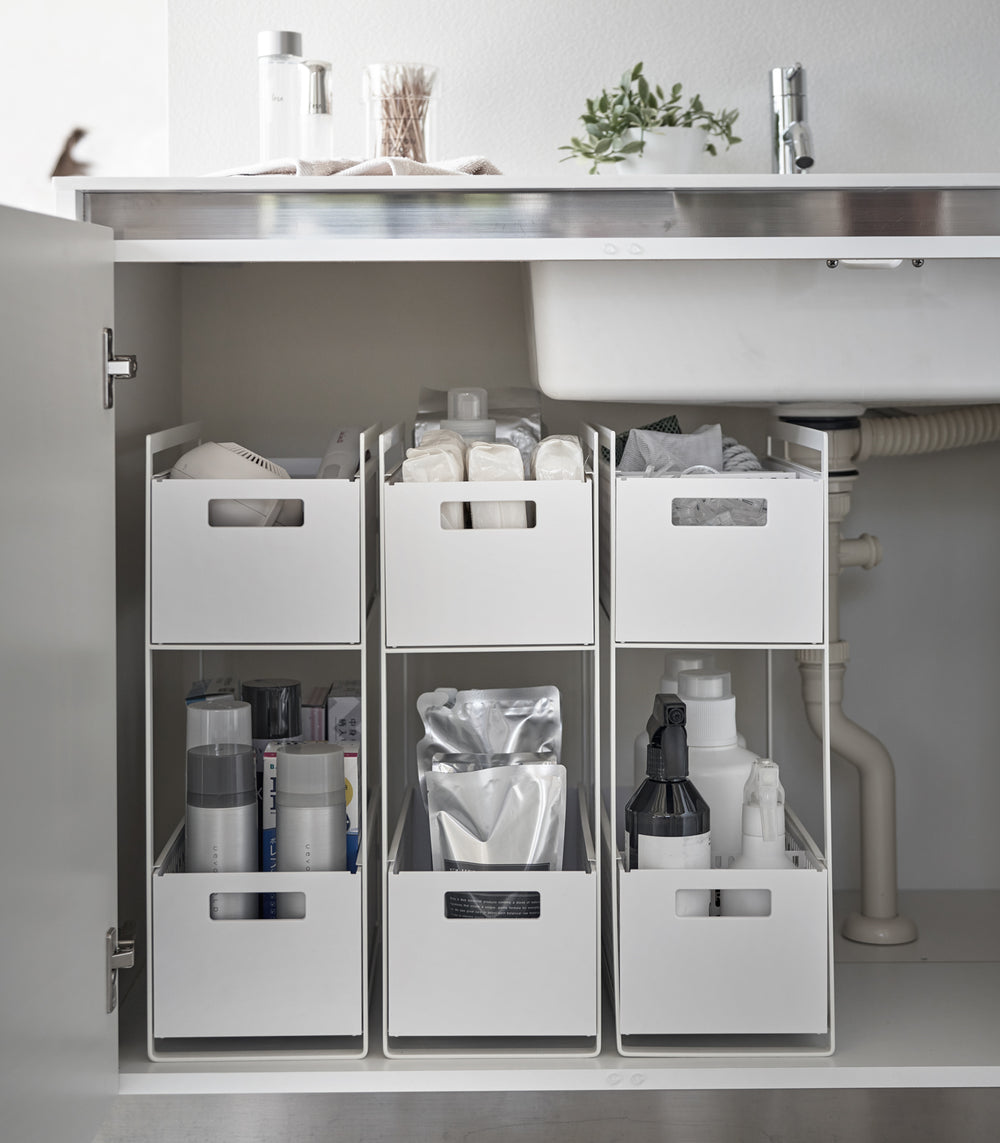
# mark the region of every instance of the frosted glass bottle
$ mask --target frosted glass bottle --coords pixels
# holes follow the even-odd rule
[[[305,72],[302,66],[302,38],[300,33],[287,31],[262,31],[258,36],[259,157],[262,162],[298,157],[305,96]]]

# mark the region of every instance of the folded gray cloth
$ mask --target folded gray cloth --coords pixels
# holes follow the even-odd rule
[[[249,175],[349,176],[382,175],[497,175],[502,173],[483,156],[469,156],[428,164],[401,157],[387,157],[363,160],[348,158],[321,160],[309,160],[292,158],[272,160],[214,173],[216,176]]]

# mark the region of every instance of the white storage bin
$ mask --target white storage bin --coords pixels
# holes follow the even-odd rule
[[[359,644],[362,609],[361,535],[365,479],[220,480],[170,479],[154,471],[152,458],[169,447],[198,442],[198,425],[147,437],[149,484],[150,642],[155,645],[184,644]],[[282,527],[217,527],[209,524],[209,502],[228,499],[274,499],[302,501],[302,526]]]
[[[598,902],[596,860],[590,829],[575,791],[568,798],[566,859],[563,871],[468,871],[430,872],[429,834],[425,812],[415,791],[408,793],[389,856],[388,895],[386,1023],[390,1055],[394,1039],[517,1038],[526,1053],[543,1052],[545,1039],[586,1039],[578,1054],[594,1054],[598,1029]],[[474,898],[492,895],[494,901],[513,897],[516,915],[487,918],[467,915],[476,908]]]
[[[387,647],[543,645],[592,646],[595,639],[596,527],[594,478],[589,472],[586,481],[464,482],[432,484],[402,483],[398,467],[402,459],[402,434],[397,427],[381,437],[383,486],[382,491],[383,589],[385,601]],[[441,527],[441,504],[487,501],[528,503],[533,525],[527,528],[449,530]],[[593,451],[593,440],[584,442],[585,451]]]
[[[212,874],[183,872],[183,822],[159,857],[152,875],[153,939],[151,943],[152,1019],[154,1039],[257,1037],[361,1037],[364,1015],[362,875],[345,872]],[[213,920],[210,914],[210,896],[217,893],[304,893],[305,917],[298,919]]]
[[[618,915],[619,965],[618,1014],[620,1036],[691,1037],[728,1035],[745,1037],[823,1035],[829,1030],[828,935],[828,872],[816,848],[789,811],[787,823],[789,843],[801,866],[793,869],[751,870],[626,870],[618,855]],[[674,904],[678,891],[759,889],[770,891],[770,916],[677,916]],[[647,1043],[636,1054],[650,1049]]]
[[[775,477],[729,474],[668,477],[615,476],[612,469],[615,640],[620,643],[653,644],[816,644],[824,638],[825,526],[826,483],[821,474],[791,463],[774,460],[771,465],[783,475]],[[762,526],[694,526],[683,524],[685,501],[704,499],[765,501],[766,521]],[[792,426],[776,426],[796,439],[809,431]]]

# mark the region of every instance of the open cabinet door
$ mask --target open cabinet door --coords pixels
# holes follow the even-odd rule
[[[90,1143],[117,1092],[117,1016],[106,1013],[106,931],[116,923],[114,413],[103,408],[103,328],[112,325],[113,293],[112,234],[103,228],[0,207],[0,790],[0,1135],[14,1143]]]

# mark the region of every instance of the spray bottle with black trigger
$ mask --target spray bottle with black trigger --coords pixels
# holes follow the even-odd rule
[[[711,860],[710,809],[688,776],[685,704],[674,694],[657,694],[653,713],[647,724],[650,739],[647,751],[647,775],[625,806],[628,869],[710,869]],[[678,890],[676,904],[677,915],[698,916],[709,914],[711,890]]]

